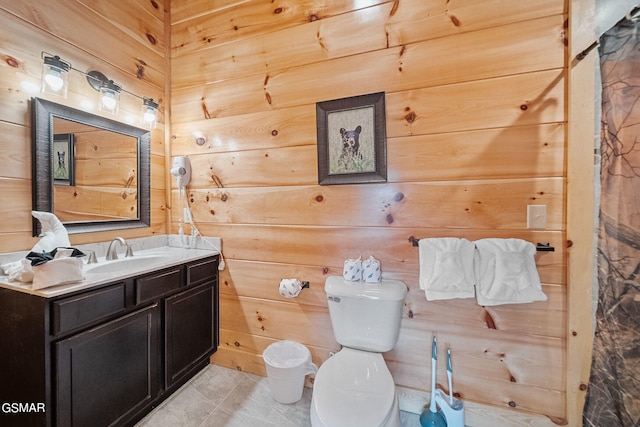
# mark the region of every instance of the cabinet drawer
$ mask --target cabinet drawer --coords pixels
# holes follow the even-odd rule
[[[157,274],[143,277],[135,280],[135,290],[136,300],[136,304],[138,304],[150,301],[179,289],[181,285],[181,268],[176,268]]]
[[[125,283],[124,282],[102,289],[89,292],[79,295],[52,302],[52,334],[55,335],[76,329],[90,324],[118,313],[126,309],[126,302]]]
[[[212,258],[214,259],[209,259],[199,262],[187,265],[187,285],[192,285],[200,283],[206,280],[211,280],[216,277],[216,273],[218,266],[218,262],[217,258]]]

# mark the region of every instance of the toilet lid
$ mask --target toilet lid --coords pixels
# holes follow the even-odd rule
[[[313,404],[317,416],[324,426],[338,427],[369,426],[379,426],[387,417],[394,403],[395,395],[395,385],[392,377],[381,354],[345,348],[324,363],[316,376],[313,393]]]

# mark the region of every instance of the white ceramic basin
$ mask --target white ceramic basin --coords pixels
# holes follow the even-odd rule
[[[89,264],[85,265],[85,274],[96,274],[111,273],[116,271],[121,272],[131,272],[133,273],[137,271],[155,267],[171,262],[173,257],[166,255],[148,255],[144,256],[135,256],[127,258],[120,258],[116,260],[107,261],[103,261],[97,264]]]

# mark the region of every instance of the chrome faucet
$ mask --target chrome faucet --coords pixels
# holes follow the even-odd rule
[[[122,246],[126,247],[126,252],[125,257],[129,257],[133,256],[133,252],[131,246],[126,242],[124,238],[120,237],[116,237],[118,238],[113,239],[108,248],[105,260],[109,261],[110,260],[117,260],[118,256],[116,251],[116,247],[115,243],[118,242]]]

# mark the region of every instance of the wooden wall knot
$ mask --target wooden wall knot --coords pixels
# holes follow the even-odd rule
[[[415,112],[411,111],[406,114],[405,115],[403,118],[406,122],[410,124],[414,123],[417,118],[417,114]]]
[[[447,14],[449,17],[454,26],[459,27],[461,26],[461,21],[456,16],[451,14],[452,15]]]
[[[493,329],[497,330],[497,327],[493,318],[489,312],[485,309],[484,312],[484,320],[486,324],[489,329]]]
[[[10,56],[5,57],[5,61],[10,67],[14,68],[18,68],[19,66],[19,61],[14,58]]]

